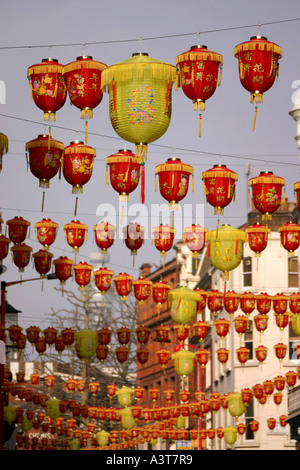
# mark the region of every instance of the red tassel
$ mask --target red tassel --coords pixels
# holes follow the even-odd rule
[[[235,248],[235,255],[237,255],[238,247],[238,239],[236,239]]]
[[[166,109],[168,109],[169,97],[169,80],[167,80],[167,84],[166,99]]]
[[[143,161],[141,164],[141,201],[143,205],[145,201],[145,164]]]
[[[207,250],[207,256],[210,257],[210,241],[208,241]]]

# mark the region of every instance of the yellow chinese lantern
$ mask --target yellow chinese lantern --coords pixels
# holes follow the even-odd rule
[[[241,393],[237,392],[235,393],[231,393],[226,396],[226,399],[228,403],[228,410],[231,416],[235,417],[236,418],[240,416],[244,413],[245,409],[245,407],[244,402],[243,402]]]
[[[220,227],[207,233],[208,247],[209,255],[213,266],[222,271],[224,279],[228,281],[230,271],[238,267],[243,257],[243,247],[246,240],[246,235],[244,231],[234,228],[227,224],[225,224]]]
[[[174,362],[174,366],[175,370],[178,375],[182,376],[184,383],[186,380],[187,376],[191,374],[193,371],[196,358],[196,354],[192,352],[184,349],[181,349],[181,350],[174,352],[171,357]]]
[[[110,438],[110,433],[104,430],[101,431],[96,433],[96,437],[98,444],[102,447],[107,446]]]
[[[223,436],[225,441],[229,446],[230,449],[235,442],[236,442],[237,436],[237,428],[230,426],[229,427],[223,428]]]
[[[133,396],[133,389],[125,386],[122,386],[121,388],[117,390],[115,394],[116,394],[118,401],[121,406],[125,407],[129,406],[132,402]]]
[[[136,421],[132,414],[131,408],[129,407],[127,407],[120,410],[121,424],[124,429],[129,430],[135,427],[136,425]]]
[[[185,324],[190,322],[194,320],[197,313],[198,304],[201,300],[201,296],[199,292],[190,289],[186,287],[181,287],[176,289],[169,291],[168,295],[168,299],[170,303],[170,314],[172,319],[177,323],[181,324]]]
[[[92,357],[96,353],[98,337],[97,332],[87,328],[75,333],[76,349],[79,357],[85,359]]]
[[[55,419],[56,419],[61,416],[60,407],[60,400],[54,397],[52,398],[51,398],[46,402],[47,410],[47,414],[50,418]]]

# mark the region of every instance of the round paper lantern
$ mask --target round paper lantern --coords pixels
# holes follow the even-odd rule
[[[61,65],[56,59],[48,58],[47,59],[43,59],[41,63],[35,64],[29,67],[27,71],[27,76],[31,91],[31,95],[37,107],[44,112],[44,121],[56,121],[56,112],[61,109],[65,103],[67,94],[67,89],[62,74],[63,65]]]
[[[216,289],[213,289],[207,293],[207,306],[211,313],[211,315],[216,316],[218,312],[222,309],[223,305],[224,298],[224,294]]]
[[[105,255],[114,242],[115,237],[116,227],[107,222],[104,221],[99,223],[93,227],[95,242],[100,249],[101,249],[101,253]]]
[[[48,218],[44,218],[39,222],[35,223],[36,236],[39,243],[41,243],[45,250],[49,250],[49,246],[53,244],[56,238],[58,230],[59,225],[55,222]]]
[[[243,365],[248,361],[249,357],[250,351],[248,348],[244,347],[239,347],[241,348],[237,348],[236,351],[238,361]]]
[[[160,255],[161,257],[165,257],[167,256],[167,252],[171,249],[173,244],[175,232],[176,232],[174,228],[169,226],[168,224],[161,224],[157,227],[153,228],[153,236],[155,248],[159,251],[160,251]]]
[[[163,345],[165,343],[170,341],[169,337],[170,333],[170,327],[168,327],[162,324],[162,325],[157,326],[154,331],[155,331],[156,340]]]
[[[39,337],[41,331],[39,327],[33,326],[31,326],[27,328],[26,331],[28,341],[32,344],[35,344]]]
[[[261,172],[258,176],[251,178],[248,183],[252,190],[252,197],[253,203],[255,207],[262,215],[262,220],[272,220],[272,214],[277,211],[280,206],[283,202],[282,197],[282,189],[285,184],[284,178],[274,175],[273,172],[267,171]]]
[[[182,238],[184,243],[193,254],[192,257],[198,259],[199,254],[203,249],[205,245],[207,229],[197,224],[192,224],[191,226],[184,229]]]
[[[202,179],[204,183],[204,192],[206,196],[206,201],[214,207],[214,214],[224,214],[224,208],[230,204],[235,194],[235,183],[238,179],[237,173],[229,169],[224,165],[214,165],[212,168],[202,173]]]
[[[134,294],[140,305],[144,303],[149,297],[151,295],[152,285],[152,281],[146,279],[141,276],[138,279],[133,281]]]
[[[224,364],[228,361],[229,357],[229,355],[230,351],[228,349],[224,348],[218,348],[220,349],[216,350],[217,358],[220,363]]]
[[[148,362],[150,353],[150,349],[143,347],[139,348],[138,348],[136,353],[137,355],[137,361],[143,366]]]
[[[208,333],[209,328],[210,326],[208,322],[202,321],[198,321],[198,322],[193,324],[195,334],[200,341],[200,342],[204,340]]]
[[[25,267],[29,265],[32,248],[27,245],[24,243],[14,245],[11,249],[14,263],[18,268],[19,272],[24,272]]]
[[[245,409],[245,407],[244,403],[242,399],[241,393],[237,392],[233,393],[231,393],[226,396],[226,399],[228,403],[228,410],[230,415],[236,418],[240,416],[244,413]]]
[[[78,253],[79,249],[83,244],[86,238],[87,227],[84,223],[83,225],[79,220],[73,220],[69,223],[64,225],[64,229],[66,238],[68,244],[73,250],[73,252]]]
[[[83,291],[88,284],[90,283],[92,275],[93,267],[93,266],[85,262],[81,262],[73,266],[75,282],[78,284],[80,290]]]
[[[201,348],[196,351],[196,357],[199,364],[202,368],[206,368],[205,367],[208,362],[210,358],[210,351],[204,348]]]
[[[225,338],[225,335],[226,337],[229,331],[230,323],[230,321],[229,320],[222,318],[220,318],[214,321],[215,330],[217,334],[221,339]]]
[[[53,327],[48,327],[42,332],[44,333],[45,343],[46,341],[47,345],[51,345],[50,346],[54,344],[58,333],[57,329],[56,329]]]
[[[254,323],[256,328],[261,334],[267,329],[268,325],[269,316],[267,314],[263,314],[259,313],[260,314],[255,315],[253,319],[254,319]]]
[[[251,431],[255,434],[258,431],[259,427],[259,422],[255,420],[251,420],[253,421],[249,421],[251,422],[249,423]]]
[[[92,175],[94,161],[96,154],[96,150],[80,141],[72,141],[69,146],[65,147],[65,150],[62,162],[63,175],[65,179],[72,187],[72,193],[78,194],[83,192],[83,187],[90,179]]]
[[[256,307],[259,313],[262,314],[266,314],[271,310],[272,302],[272,297],[266,293],[261,293],[257,295],[256,296]]]
[[[240,336],[246,332],[249,324],[249,319],[247,316],[243,315],[239,315],[235,317],[234,316],[233,321],[235,330]]]
[[[261,256],[262,251],[264,251],[267,246],[269,234],[270,234],[270,228],[264,225],[257,222],[257,223],[248,227],[245,231],[247,235],[247,240],[249,248],[254,252],[254,256],[258,258]]]
[[[125,345],[129,343],[131,334],[131,332],[130,328],[129,328],[125,326],[122,327],[117,329],[117,336],[118,340],[121,345]]]
[[[244,423],[239,423],[238,425],[237,423],[236,429],[237,427],[237,431],[239,435],[244,435],[246,430],[246,426],[247,427]]]
[[[18,325],[12,325],[8,328],[9,336],[10,340],[14,343],[15,343],[20,339],[22,331],[22,328]]]
[[[279,294],[274,295],[272,301],[273,299],[273,309],[276,314],[283,314],[287,312],[288,304],[289,297],[288,296],[281,293],[277,293]]]
[[[102,102],[103,94],[101,87],[101,80],[102,72],[107,66],[101,62],[93,60],[93,57],[84,55],[83,56],[77,57],[76,60],[64,66],[62,72],[68,92],[70,103],[80,110],[80,118],[86,120],[93,117],[93,110]]]
[[[102,295],[104,294],[110,289],[112,282],[113,271],[110,270],[106,268],[102,267],[95,271],[94,271],[93,275],[95,283],[95,285]]]
[[[0,235],[0,263],[2,264],[3,259],[4,259],[7,257],[9,250],[10,239],[1,234]]]
[[[253,391],[249,388],[243,388],[242,390],[241,388],[241,393],[242,399],[245,405],[247,406],[251,403],[253,396]]]
[[[130,193],[132,193],[137,187],[140,181],[141,171],[144,178],[144,167],[142,158],[134,155],[131,150],[127,150],[121,149],[115,154],[110,155],[106,160],[107,173],[109,168],[110,182],[113,188],[119,195],[119,201],[124,201],[128,202]],[[106,173],[106,182],[108,185],[108,177]],[[142,200],[143,196],[144,187],[142,187]],[[142,182],[143,184],[143,177]]]
[[[61,333],[63,340],[64,344],[68,347],[72,346],[72,343],[73,345],[75,339],[75,335],[76,331],[74,329],[70,328],[66,328],[62,330]]]
[[[189,186],[189,179],[191,174],[193,174],[193,167],[183,162],[178,158],[170,158],[165,162],[155,167],[155,175],[158,175],[160,195],[169,202],[169,209],[178,209],[178,204],[187,194]],[[156,183],[155,188],[156,190]]]
[[[2,133],[0,133],[0,172],[2,171],[3,155],[7,153],[9,145],[8,144],[8,140],[7,136]]]
[[[264,392],[264,388],[262,384],[257,384],[252,387],[255,398],[258,400],[263,396]]]
[[[97,359],[101,361],[102,362],[107,358],[108,354],[108,347],[106,345],[98,344],[96,349],[96,353]]]
[[[290,221],[278,228],[278,232],[280,233],[280,237],[281,243],[283,247],[288,253],[288,257],[293,257],[294,255],[295,249],[296,251],[300,244],[300,225],[297,224]]]
[[[55,270],[55,274],[58,279],[59,279],[60,283],[61,286],[65,285],[66,282],[72,275],[73,266],[74,262],[68,258],[64,256],[60,256],[60,257],[53,261],[53,263]]]
[[[130,223],[130,224],[124,227],[123,230],[123,234],[126,247],[131,251],[131,255],[133,256],[133,267],[134,265],[134,260],[138,250],[141,248],[144,242],[145,233],[146,229],[138,224],[134,223]]]
[[[224,273],[223,276],[225,280],[229,280],[229,272],[239,266],[243,256],[243,246],[246,236],[244,231],[234,228],[227,224],[207,233],[207,239],[209,243],[209,255],[213,266],[220,270]]]
[[[278,343],[274,345],[275,354],[277,358],[278,358],[280,362],[282,362],[286,355],[287,350],[287,346],[285,344],[281,343]]]
[[[163,304],[168,300],[168,294],[171,289],[171,287],[160,279],[159,281],[153,283],[152,286],[152,295],[153,301],[157,304],[158,312],[159,314]]]
[[[237,310],[239,306],[239,301],[240,295],[235,292],[231,290],[230,290],[226,292],[224,296],[224,306],[225,310],[230,314],[228,315],[233,315]]]
[[[151,331],[151,329],[142,325],[141,325],[137,327],[136,330],[137,341],[143,346],[148,343]]]
[[[255,305],[255,301],[256,301],[255,295],[250,292],[245,292],[240,295],[240,307],[243,313],[247,315],[249,315],[254,311],[256,303]]]
[[[117,347],[115,352],[117,360],[122,364],[127,361],[129,355],[129,351],[128,347],[124,346],[121,346]]]
[[[300,313],[300,293],[296,292],[294,293],[292,293],[289,297],[289,307],[291,312],[297,315],[298,314]]]
[[[173,321],[182,325],[190,322],[194,320],[196,316],[198,303],[200,301],[200,297],[199,293],[186,287],[181,287],[169,291],[168,295],[168,299],[170,303],[170,314]]]
[[[217,85],[220,85],[223,61],[222,55],[209,50],[203,45],[194,45],[187,51],[181,54],[176,57],[176,66],[179,67],[178,82],[181,83],[182,89],[186,96],[193,101],[194,110],[200,110],[199,121],[199,136],[201,136],[201,127],[202,113],[205,109],[206,100],[210,98],[215,92]],[[218,81],[219,69],[221,70]]]
[[[92,330],[88,328],[82,330],[75,333],[75,343],[77,352],[80,358],[87,359],[91,357],[96,354],[98,335],[97,337],[97,332]]]
[[[274,390],[274,382],[271,380],[267,380],[263,382],[264,391],[268,396],[272,394]]]
[[[8,236],[11,241],[15,244],[24,242],[26,238],[28,233],[28,229],[30,226],[30,222],[26,220],[24,220],[22,216],[17,216],[12,219],[7,221],[8,231]]]
[[[294,371],[289,371],[285,374],[286,378],[286,381],[289,387],[292,388],[296,385],[297,379],[297,373]]]
[[[102,72],[102,89],[108,88],[109,98],[109,112],[111,123],[116,133],[123,139],[136,145],[136,154],[145,159],[147,155],[147,145],[161,137],[167,130],[170,123],[172,107],[172,87],[176,77],[176,68],[169,64],[151,58],[145,53],[134,53],[131,58],[108,67]]]
[[[114,277],[113,280],[114,281],[117,293],[120,295],[123,301],[127,300],[127,296],[130,294],[132,287],[132,283],[133,277],[125,273],[120,273],[120,274]]]
[[[267,421],[268,427],[271,431],[272,430],[275,428],[276,424],[276,419],[272,418],[268,418]]]
[[[253,130],[255,129],[255,125],[257,109],[257,105],[263,101],[263,94],[271,88],[279,71],[279,60],[282,56],[282,52],[281,47],[274,43],[267,40],[268,39],[259,35],[251,37],[249,41],[246,41],[239,44],[234,48],[234,55],[238,60],[239,79],[242,85],[250,94],[250,101],[255,104],[255,116],[253,126]]]
[[[196,356],[196,354],[190,351],[189,351],[182,349],[178,351],[173,353],[171,357],[174,361],[174,365],[176,373],[182,377],[184,382],[186,381],[187,376],[191,374],[193,372]]]
[[[98,339],[98,343],[102,345],[107,345],[110,343],[111,339],[112,332],[111,329],[104,327],[98,330],[97,331]]]
[[[34,252],[32,256],[34,260],[34,265],[36,270],[40,275],[41,278],[45,278],[47,273],[50,271],[52,262],[53,254],[45,250],[39,250],[39,251],[35,253]]]
[[[254,349],[255,353],[255,357],[261,364],[267,357],[268,348],[262,345],[260,345]]]

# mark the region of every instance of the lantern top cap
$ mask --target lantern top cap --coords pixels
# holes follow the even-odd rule
[[[89,59],[87,60],[91,60],[94,58],[91,56],[82,55],[84,56],[79,56],[75,59],[78,60],[84,60]]]
[[[144,52],[139,52],[137,53],[132,53],[132,57],[137,56],[149,56],[149,54]]]
[[[54,62],[58,63],[58,60],[50,57],[48,58],[46,58],[42,59],[42,62]]]
[[[200,44],[191,46],[191,49],[207,49],[207,46],[205,45],[198,45]]]
[[[251,35],[250,40],[260,39],[263,40],[267,40],[267,37],[261,36],[262,35],[258,35],[256,36],[252,36]]]

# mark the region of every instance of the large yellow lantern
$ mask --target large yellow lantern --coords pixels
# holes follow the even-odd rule
[[[123,139],[136,145],[136,155],[146,160],[147,154],[147,144],[159,139],[167,130],[170,123],[172,107],[172,87],[176,78],[176,67],[166,63],[151,58],[145,53],[134,53],[131,58],[107,67],[102,73],[102,79],[101,86],[102,90],[107,89],[109,96],[109,112],[111,123],[116,133]]]
[[[231,393],[226,396],[226,399],[228,403],[228,410],[231,416],[235,417],[236,418],[240,416],[244,413],[245,409],[245,407],[244,402],[243,402],[241,393],[237,392],[235,393]]]
[[[121,388],[116,391],[116,394],[119,404],[124,407],[127,407],[132,403],[133,395],[134,390],[132,388],[124,386],[121,387]]]
[[[8,422],[11,425],[16,419],[16,407],[13,405],[8,405],[4,407],[4,420]]]
[[[52,398],[50,398],[46,403],[47,411],[47,415],[54,420],[61,416],[60,407],[60,400],[54,397]]]
[[[132,414],[132,411],[130,407],[127,407],[120,410],[121,424],[124,429],[129,430],[135,427],[136,425],[136,421]]]
[[[229,272],[239,266],[243,256],[243,247],[246,240],[246,235],[244,231],[234,228],[227,224],[225,224],[220,227],[207,233],[208,247],[209,255],[213,266],[222,271],[225,280],[228,280]]]
[[[169,291],[168,295],[168,299],[170,303],[170,313],[171,317],[176,323],[183,324],[189,323],[195,319],[197,312],[197,306],[201,299],[201,296],[199,292],[190,289],[186,287],[182,287]]]
[[[291,312],[289,312],[289,316],[291,317],[291,326],[294,333],[298,336],[300,336],[300,316],[299,314],[295,314]]]
[[[184,383],[186,380],[187,376],[189,376],[193,371],[196,358],[196,354],[192,352],[184,349],[181,349],[181,350],[174,352],[171,357],[174,362],[174,366],[175,370],[178,375],[182,376]]]
[[[75,337],[76,347],[77,353],[80,358],[85,359],[89,358],[96,354],[98,337],[97,332],[87,328],[75,333]]]
[[[235,442],[236,442],[237,436],[237,428],[230,426],[229,427],[223,428],[223,435],[225,442],[229,445],[230,449]]]
[[[110,438],[110,433],[104,430],[101,431],[96,433],[96,437],[98,444],[102,447],[107,446]]]

